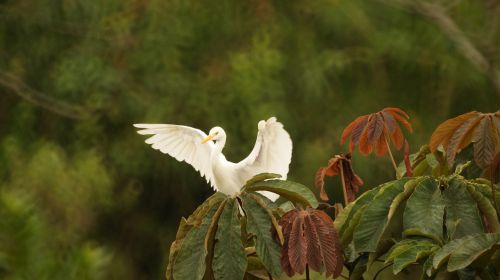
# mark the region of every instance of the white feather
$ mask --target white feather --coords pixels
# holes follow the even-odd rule
[[[201,141],[208,136],[201,130],[186,126],[166,124],[135,124],[134,126],[142,129],[137,132],[144,135],[153,135],[144,142],[151,144],[153,148],[158,150],[175,158],[179,161],[185,161],[190,164],[217,190],[230,195],[237,193],[246,182],[257,174],[267,172],[281,175],[282,179],[286,179],[292,154],[292,142],[289,135],[284,128],[282,124],[273,117],[266,121],[262,120],[258,124],[258,132],[255,145],[250,154],[243,160],[237,163],[228,162],[221,152],[225,144],[226,138],[224,130],[217,126],[209,132],[216,144],[212,140],[202,145]],[[277,199],[279,195],[269,192],[261,192],[273,201]]]

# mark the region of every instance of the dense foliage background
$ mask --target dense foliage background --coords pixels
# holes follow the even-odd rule
[[[355,117],[389,106],[401,107],[411,115],[415,134],[409,138],[413,150],[426,141],[437,124],[452,116],[473,110],[496,112],[500,99],[500,76],[498,68],[500,38],[498,1],[430,1],[417,4],[404,0],[372,1],[275,1],[263,0],[206,2],[202,1],[122,0],[1,0],[0,8],[0,279],[158,279],[163,277],[168,250],[181,216],[187,215],[212,192],[193,169],[146,146],[130,124],[138,122],[158,122],[191,125],[207,131],[216,124],[224,127],[228,135],[226,154],[230,160],[237,161],[248,154],[255,140],[257,121],[275,116],[284,123],[294,142],[294,151],[289,178],[312,186],[316,169],[325,164],[332,154],[344,151],[338,141],[342,128]],[[368,188],[394,177],[388,158],[358,157],[353,163]]]

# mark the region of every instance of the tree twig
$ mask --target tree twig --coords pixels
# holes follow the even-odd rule
[[[9,89],[25,100],[35,105],[48,110],[54,113],[68,118],[80,120],[89,118],[92,114],[92,112],[81,106],[67,103],[49,96],[30,87],[17,77],[9,73],[0,70],[0,85]]]
[[[476,69],[487,77],[491,82],[496,91],[497,95],[500,96],[500,72],[493,63],[488,60],[476,47],[455,22],[446,12],[446,10],[440,5],[424,1],[402,0],[391,0],[389,1],[380,1],[392,6],[396,5],[410,10],[415,11],[429,19],[434,25],[438,27],[445,36],[456,45],[461,55],[471,63]]]

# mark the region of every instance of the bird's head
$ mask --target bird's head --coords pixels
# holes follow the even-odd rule
[[[213,127],[210,131],[208,136],[202,140],[202,144],[207,142],[211,140],[216,141],[223,139],[225,139],[226,135],[224,130],[220,127],[216,126],[218,127]]]

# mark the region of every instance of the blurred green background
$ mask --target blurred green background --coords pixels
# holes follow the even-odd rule
[[[213,192],[190,166],[151,149],[131,125],[138,122],[184,124],[207,130],[219,124],[229,134],[225,152],[229,160],[238,161],[249,153],[254,143],[259,120],[276,115],[292,136],[294,147],[289,178],[312,186],[315,172],[334,154],[346,151],[338,144],[342,129],[357,116],[393,106],[402,108],[411,115],[415,133],[407,135],[413,151],[427,141],[433,129],[447,118],[472,110],[495,112],[500,102],[499,58],[500,28],[498,1],[466,0],[459,1],[357,0],[279,1],[263,0],[231,1],[157,0],[0,0],[0,279],[163,279],[169,248],[181,216],[188,215]],[[355,152],[354,166],[367,188],[392,178],[393,172],[388,158],[361,157]],[[336,178],[327,181],[333,200],[343,200],[332,188],[339,188],[339,183]],[[401,160],[401,151],[394,155]]]

